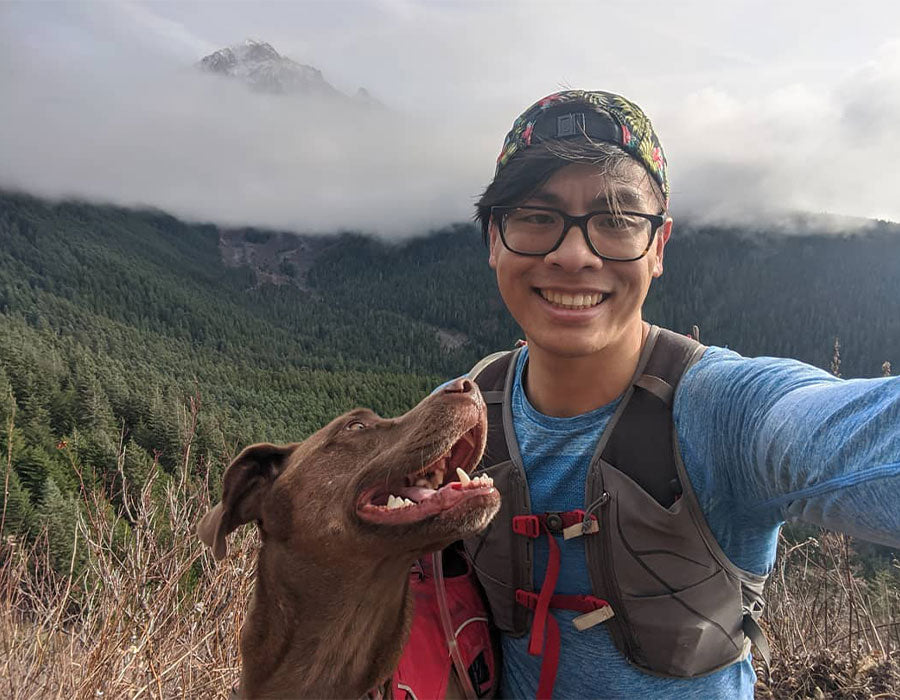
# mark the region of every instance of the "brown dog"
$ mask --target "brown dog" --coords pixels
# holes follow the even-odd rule
[[[415,559],[482,530],[499,509],[500,497],[488,479],[469,481],[466,477],[481,459],[486,439],[486,410],[478,389],[469,379],[459,379],[427,398],[401,418],[382,419],[368,409],[357,409],[337,418],[303,442],[287,445],[256,444],[245,449],[229,466],[224,476],[222,500],[199,522],[198,533],[219,560],[226,555],[226,536],[243,523],[257,522],[261,539],[253,601],[241,635],[241,698],[359,698],[382,685],[393,674],[408,635],[412,612],[407,575]]]

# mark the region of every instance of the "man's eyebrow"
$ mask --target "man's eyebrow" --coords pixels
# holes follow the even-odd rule
[[[609,192],[599,192],[590,204],[592,208],[604,209],[610,205],[611,200],[615,199],[623,208],[637,208],[642,205],[644,199],[641,193],[635,188],[627,187],[617,187]],[[534,203],[541,203],[559,208],[563,205],[563,199],[553,192],[539,190],[529,197],[528,201]]]

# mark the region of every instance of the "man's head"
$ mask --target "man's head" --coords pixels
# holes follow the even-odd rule
[[[572,163],[593,164],[614,179],[633,178],[626,164],[636,161],[644,168],[644,176],[649,180],[658,204],[657,210],[666,210],[668,206],[669,186],[665,154],[649,119],[637,105],[618,95],[599,91],[570,90],[552,94],[538,101],[517,118],[505,139],[496,166],[494,178],[478,202],[476,216],[487,240],[491,206],[519,204],[558,169]]]
[[[494,179],[479,200],[477,216],[491,249],[490,261],[506,304],[533,346],[544,345],[556,354],[577,355],[595,352],[641,332],[640,310],[652,279],[662,273],[662,252],[672,226],[666,212],[669,190],[665,157],[650,121],[636,105],[618,96],[601,92],[567,91],[544,98],[518,117],[504,142]]]

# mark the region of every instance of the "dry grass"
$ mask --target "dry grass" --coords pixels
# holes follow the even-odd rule
[[[823,532],[818,536],[790,546],[782,539],[779,556],[767,589],[767,610],[763,623],[773,650],[773,664],[768,670],[757,664],[757,698],[844,698],[858,700],[873,698],[900,698],[900,588],[896,572],[884,571],[871,583],[854,572],[850,539],[845,536]]]
[[[53,571],[45,536],[27,547],[9,537],[0,546],[0,696],[7,698],[224,698],[239,674],[238,632],[248,605],[253,568],[254,536],[236,537],[228,561],[216,567],[194,534],[195,523],[209,505],[208,491],[182,477],[167,488],[164,506],[153,506],[151,481],[130,503],[134,525],[123,539],[121,524],[109,518],[106,504],[99,493],[83,493],[87,516],[81,518],[73,535],[76,542],[71,568],[77,559],[84,564],[81,573],[62,575]]]
[[[83,514],[73,534],[76,544],[68,575],[53,571],[46,537],[27,545],[9,538],[0,543],[0,696],[7,698],[225,698],[239,674],[238,635],[249,600],[257,541],[254,533],[236,533],[229,558],[217,566],[196,538],[193,527],[210,504],[208,484],[188,478],[186,469],[166,487],[164,500],[152,498],[154,483],[150,481],[139,494],[124,494],[130,528],[110,515],[108,504],[99,492],[82,490]],[[867,583],[850,570],[848,541],[837,534],[783,547],[768,591],[769,607],[764,621],[773,647],[773,665],[769,672],[759,669],[758,698],[897,698],[900,687],[900,601],[896,579],[887,574],[876,584]]]

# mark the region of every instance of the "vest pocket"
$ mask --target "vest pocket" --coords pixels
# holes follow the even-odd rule
[[[523,580],[528,578],[531,541],[512,532],[512,516],[525,512],[526,507],[522,500],[522,486],[516,465],[511,459],[475,473],[490,476],[501,497],[501,508],[483,533],[464,541],[466,551],[474,565],[476,573],[488,599],[493,623],[505,633],[520,636],[527,631],[527,611],[515,604],[515,589],[522,587],[531,588],[530,582]]]
[[[618,606],[616,622],[622,631],[618,646],[638,666],[650,672],[679,677],[704,675],[736,661],[742,655],[744,642],[741,587],[739,580],[723,569],[709,550],[686,499],[680,498],[668,508],[663,507],[626,474],[602,459],[600,463],[604,489],[611,495],[606,512],[606,539],[594,547],[606,546],[612,581],[613,608]]]
[[[623,602],[627,610],[634,637],[638,644],[640,658],[635,658],[636,662],[655,672],[682,677],[701,675],[714,671],[737,660],[742,654],[744,642],[740,616],[732,615],[730,603],[738,586],[736,581],[730,580],[725,571],[721,570],[707,579],[686,589],[665,595],[643,596],[623,595]]]

